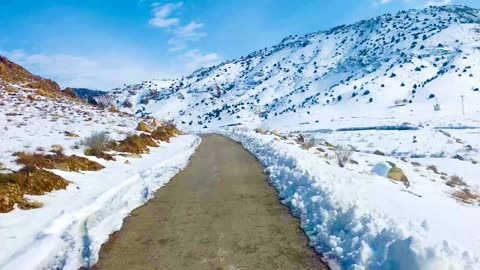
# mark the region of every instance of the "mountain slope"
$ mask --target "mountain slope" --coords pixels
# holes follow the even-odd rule
[[[302,36],[288,36],[278,45],[260,50],[241,58],[225,62],[213,67],[199,69],[189,76],[171,81],[151,81],[114,90],[108,95],[97,100],[104,105],[115,105],[125,110],[141,115],[149,114],[177,122],[193,129],[239,124],[256,126],[261,124],[275,127],[295,127],[301,123],[328,126],[333,120],[355,115],[370,116],[399,114],[405,116],[432,115],[435,102],[439,102],[443,109],[438,115],[451,115],[460,113],[460,95],[464,95],[471,104],[477,104],[480,100],[479,83],[480,69],[480,11],[464,6],[445,6],[416,10],[403,11],[393,15],[389,14],[356,23]]]

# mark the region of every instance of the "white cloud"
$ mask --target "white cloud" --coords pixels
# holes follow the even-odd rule
[[[168,40],[168,44],[171,46],[169,50],[174,52],[183,50],[188,47],[188,43],[192,41],[196,41],[207,36],[207,33],[199,31],[203,26],[203,24],[193,21],[185,26],[178,28],[175,32],[173,37]]]
[[[122,59],[107,59],[100,57],[90,58],[65,54],[46,54],[38,53],[33,55],[21,50],[15,50],[13,51],[0,51],[0,54],[4,55],[12,61],[24,67],[34,74],[51,79],[59,83],[62,88],[67,87],[82,87],[105,90],[109,90],[124,84],[135,83],[153,78],[168,77],[175,75],[162,72],[162,70],[168,70],[149,66],[143,62],[135,58],[126,56]]]
[[[171,17],[169,16],[173,13],[172,12],[178,9],[182,6],[183,2],[178,2],[180,3],[169,3],[162,5],[158,3],[155,3],[151,5],[155,8],[153,10],[154,16],[153,18],[149,20],[149,24],[155,27],[161,28],[165,28],[179,24],[179,18]]]
[[[215,53],[212,53],[202,54],[199,50],[195,49],[194,50],[190,50],[184,53],[181,57],[184,62],[185,60],[185,64],[188,69],[192,71],[197,69],[201,67],[206,67],[211,66],[217,64],[221,62],[222,58],[219,54]]]

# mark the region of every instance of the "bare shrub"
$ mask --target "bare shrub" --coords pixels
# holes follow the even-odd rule
[[[85,138],[80,141],[80,145],[86,146],[90,149],[95,152],[102,152],[108,150],[108,146],[110,145],[111,141],[107,133],[105,132],[97,132],[90,135],[91,136]]]
[[[449,178],[451,179],[447,181],[446,184],[447,185],[451,187],[462,186],[466,186],[466,183],[462,180],[464,179],[456,175],[454,175]]]
[[[344,167],[348,162],[350,162],[352,154],[353,151],[349,148],[345,146],[336,146],[334,150],[335,157],[340,167]]]
[[[427,170],[430,170],[437,174],[439,174],[438,168],[434,165],[429,165],[428,167],[427,165]]]
[[[110,139],[106,132],[97,132],[88,137],[82,139],[79,143],[79,145],[83,145],[87,147],[83,153],[88,156],[96,156],[96,157],[108,160],[115,160],[110,154],[104,152],[110,150],[118,144],[113,140]]]
[[[317,139],[313,136],[309,137],[307,140],[306,139],[302,145],[305,149],[310,149],[310,148],[318,145],[319,144],[319,140]]]

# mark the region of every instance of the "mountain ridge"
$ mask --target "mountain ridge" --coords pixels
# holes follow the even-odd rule
[[[396,109],[395,113],[404,113],[410,110],[429,111],[438,99],[451,112],[459,109],[449,103],[460,95],[444,89],[447,82],[456,82],[469,97],[480,86],[475,78],[480,75],[480,68],[477,63],[480,58],[480,10],[464,6],[442,6],[383,15],[375,18],[299,36],[288,36],[276,45],[253,52],[243,57],[226,61],[215,66],[199,69],[188,76],[158,84],[158,81],[148,81],[116,90],[97,100],[100,104],[117,106],[122,110],[141,115],[152,115],[182,124],[187,128],[216,127],[241,123],[253,126],[265,125],[280,126],[289,121],[293,125],[303,122],[328,124],[320,116],[333,113],[339,117],[351,115],[366,109],[383,113]]]

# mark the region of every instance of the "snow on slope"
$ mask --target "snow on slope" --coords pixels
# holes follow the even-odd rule
[[[0,206],[8,205],[12,202],[11,191],[8,184],[12,179],[4,176],[21,169],[22,165],[17,163],[14,154],[20,152],[42,154],[47,154],[54,145],[59,145],[64,149],[63,153],[67,156],[74,155],[91,159],[103,166],[101,171],[74,172],[67,169],[49,171],[69,182],[66,189],[47,193],[41,196],[22,195],[29,201],[35,201],[37,209],[21,210],[17,203],[12,211],[0,214],[0,269],[75,269],[92,266],[97,260],[100,246],[107,241],[110,234],[120,229],[123,219],[135,208],[147,202],[153,195],[155,191],[166,183],[178,172],[186,166],[190,157],[200,142],[198,136],[188,135],[172,138],[170,143],[157,141],[160,147],[151,149],[149,154],[138,155],[129,153],[112,153],[116,160],[107,161],[90,156],[86,157],[82,146],[75,147],[81,140],[99,132],[105,132],[110,139],[121,140],[134,133],[139,134],[136,128],[140,119],[128,114],[112,112],[91,105],[69,96],[66,90],[63,94],[56,83],[33,75],[14,63],[0,56]],[[28,185],[35,181],[28,177],[25,181]],[[51,179],[42,179],[45,183]]]
[[[302,123],[317,127],[329,125],[330,121],[355,116],[372,117],[410,114],[414,118],[420,115],[427,118],[450,116],[456,117],[461,114],[460,95],[464,95],[468,113],[477,113],[480,100],[480,11],[465,6],[446,6],[404,11],[393,15],[389,14],[372,19],[303,36],[289,36],[278,45],[260,50],[241,58],[225,62],[213,67],[199,69],[189,76],[166,83],[146,82],[121,89],[117,89],[100,100],[107,105],[116,105],[122,109],[142,115],[149,114],[168,120],[173,120],[187,128],[194,130],[201,128],[212,128],[240,123],[250,126],[266,125],[282,130],[295,128]],[[433,113],[433,105],[438,101],[443,111]]]
[[[241,132],[224,131],[225,134],[240,142],[264,164],[270,176],[270,182],[277,190],[283,203],[289,207],[294,215],[301,219],[301,225],[310,240],[310,244],[327,258],[331,264],[339,266],[343,269],[390,269],[431,270],[480,269],[480,240],[478,230],[480,224],[478,207],[470,204],[461,204],[448,194],[452,191],[437,174],[423,167],[392,157],[380,156],[362,152],[354,153],[353,158],[357,163],[347,164],[344,169],[336,165],[333,158],[325,157],[324,153],[332,154],[328,148],[320,151],[315,147],[308,150],[303,149],[292,140],[282,140],[275,136]],[[386,161],[393,162],[403,169],[410,181],[409,187],[372,174],[371,170],[374,164]],[[455,172],[462,171],[468,164],[460,161],[452,165],[450,160],[450,168],[456,168]],[[469,164],[473,176],[480,173],[478,165]],[[477,179],[473,177],[477,182],[477,189],[480,185]]]

